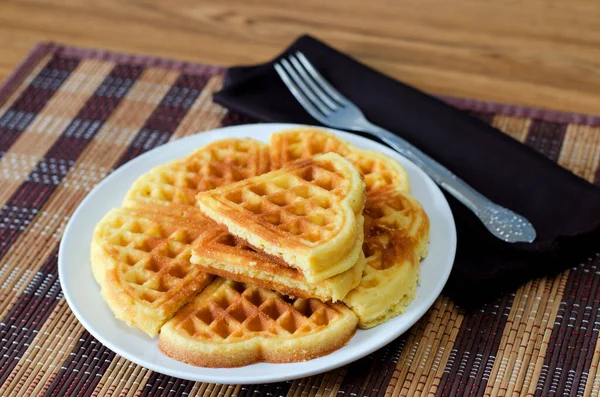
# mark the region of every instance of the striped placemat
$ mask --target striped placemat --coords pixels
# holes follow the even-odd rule
[[[534,280],[477,310],[468,313],[443,296],[410,331],[382,349],[357,362],[318,376],[267,385],[219,385],[186,381],[156,373],[121,358],[96,341],[76,320],[62,296],[57,273],[57,248],[66,223],[80,201],[109,172],[134,157],[168,141],[220,126],[254,122],[212,103],[211,96],[222,84],[224,68],[72,48],[51,44],[39,45],[0,89],[0,341],[0,395],[163,396],[252,396],[256,393],[275,396],[362,395],[494,396],[517,395],[548,396],[561,395],[588,396],[600,394],[599,362],[600,358],[600,254],[553,278]],[[600,118],[445,98],[539,151],[589,181],[600,184]]]

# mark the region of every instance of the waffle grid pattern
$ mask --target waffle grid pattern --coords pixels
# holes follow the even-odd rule
[[[333,170],[311,165],[303,168],[294,174],[283,175],[257,185],[250,186],[246,189],[231,191],[223,197],[233,205],[238,205],[245,210],[258,215],[262,219],[292,235],[297,236],[308,245],[327,239],[339,226],[334,220],[338,211],[332,204],[332,195],[338,195],[340,190],[344,190],[344,181],[342,176]]]
[[[219,143],[193,153],[186,158],[156,168],[154,172],[136,183],[127,196],[126,201],[133,201],[129,205],[134,206],[140,201],[152,204],[161,204],[166,206],[179,205],[191,207],[196,207],[196,194],[203,191],[248,178],[248,177],[261,174],[269,170],[269,160],[266,145],[258,148],[255,141],[243,140],[225,140]]]
[[[333,152],[345,157],[355,165],[363,177],[368,195],[380,190],[392,187],[405,191],[409,191],[409,181],[405,171],[385,157],[373,151],[359,149],[350,144],[343,142],[336,137],[321,130],[310,128],[303,128],[294,133],[287,133],[283,135],[277,135],[271,138],[272,149],[271,156],[274,168],[279,168],[289,162],[314,156],[320,154]]]
[[[102,287],[102,295],[117,317],[153,336],[185,304],[191,300],[213,279],[190,262],[192,244],[204,239],[203,235],[216,228],[216,224],[200,214],[196,206],[195,195],[203,185],[203,176],[212,183],[227,183],[231,177],[240,175],[239,167],[246,167],[243,171],[248,177],[269,163],[261,159],[260,152],[265,150],[266,146],[258,141],[229,139],[200,148],[187,157],[153,169],[138,178],[128,192],[124,201],[124,208],[112,210],[96,226],[92,247],[92,268],[96,279]]]
[[[191,337],[208,340],[231,340],[246,339],[257,334],[275,337],[311,333],[327,325],[341,314],[334,307],[326,305],[315,299],[306,300],[302,299],[288,300],[274,292],[239,283],[226,281],[221,283],[215,288],[209,287],[210,291],[203,297],[209,301],[203,304],[177,325],[177,329]]]
[[[117,258],[122,258],[122,263],[128,267],[119,271],[123,274],[120,280],[126,284],[126,289],[141,300],[152,304],[161,302],[168,298],[169,292],[173,293],[177,284],[182,282],[192,271],[193,266],[189,262],[191,255],[191,247],[195,240],[199,238],[202,229],[182,226],[163,218],[159,221],[154,221],[145,217],[143,213],[117,210],[108,215],[107,227],[103,230],[106,235],[102,240],[106,243],[106,248],[110,253],[115,252]]]

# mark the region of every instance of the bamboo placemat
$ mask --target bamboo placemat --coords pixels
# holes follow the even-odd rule
[[[211,96],[222,84],[224,68],[42,44],[36,48],[0,90],[0,259],[0,395],[163,396],[252,396],[256,393],[275,396],[358,395],[498,396],[511,395],[553,396],[558,395],[592,396],[600,393],[599,361],[600,357],[600,254],[555,277],[534,280],[475,311],[466,312],[442,296],[410,331],[374,354],[340,369],[309,378],[266,385],[220,385],[190,382],[152,372],[117,356],[94,339],[76,320],[62,296],[57,273],[58,245],[66,223],[80,201],[109,172],[134,157],[168,141],[220,126],[254,122],[212,103]],[[600,118],[447,98],[445,100],[485,120],[518,140],[522,141],[589,181],[600,184]]]

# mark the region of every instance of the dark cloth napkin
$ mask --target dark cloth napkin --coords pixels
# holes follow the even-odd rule
[[[534,224],[538,236],[535,242],[510,244],[495,238],[472,213],[450,195],[446,194],[454,215],[458,234],[458,244],[455,262],[445,293],[463,306],[475,307],[503,291],[509,290],[530,278],[549,275],[577,264],[600,249],[600,189],[567,171],[545,157],[483,122],[433,97],[383,75],[311,37],[303,35],[279,56],[300,50],[330,82],[363,110],[368,119],[406,139],[444,165],[490,199],[525,216]],[[262,65],[230,68],[227,72],[223,89],[214,95],[214,101],[234,111],[268,122],[319,123],[306,113],[289,92],[274,70],[272,61]]]

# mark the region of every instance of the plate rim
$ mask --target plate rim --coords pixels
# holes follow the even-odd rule
[[[378,142],[350,132],[318,126],[290,123],[257,123],[222,127],[199,132],[161,145],[142,154],[115,169],[94,186],[86,195],[69,218],[59,245],[58,260],[59,281],[67,304],[77,319],[90,334],[101,343],[115,353],[138,365],[163,374],[193,381],[227,384],[260,384],[291,380],[310,376],[332,370],[358,360],[384,347],[403,334],[425,315],[440,295],[448,279],[454,263],[457,243],[456,238],[456,229],[453,214],[445,197],[434,181],[413,163],[400,154]],[[263,126],[271,130],[269,133],[290,128],[317,128],[329,131],[345,139],[350,135],[354,139],[369,141],[384,149],[383,152],[391,152],[413,166],[437,196],[437,204],[442,206],[451,227],[449,238],[448,265],[444,267],[445,271],[440,278],[439,288],[426,299],[421,312],[402,327],[405,331],[390,334],[382,338],[369,349],[364,349],[357,354],[350,355],[344,359],[305,370],[289,375],[284,372],[278,374],[274,372],[262,377],[251,376],[247,378],[242,376],[229,377],[225,375],[203,375],[202,370],[207,368],[191,366],[191,368],[199,370],[198,376],[190,377],[164,365],[158,365],[124,350],[100,333],[96,329],[79,310],[79,306],[71,294],[70,287],[65,285],[66,247],[69,242],[71,233],[87,203],[115,178],[136,164],[141,163],[158,152],[168,152],[170,148],[189,140],[196,140],[198,135],[226,135],[232,131],[259,128]],[[205,145],[225,137],[225,136],[206,137]],[[295,364],[258,363],[252,365],[262,365],[275,366]],[[87,264],[91,274],[91,267],[88,259]],[[222,368],[225,373],[232,369]],[[101,296],[98,292],[97,297]]]

